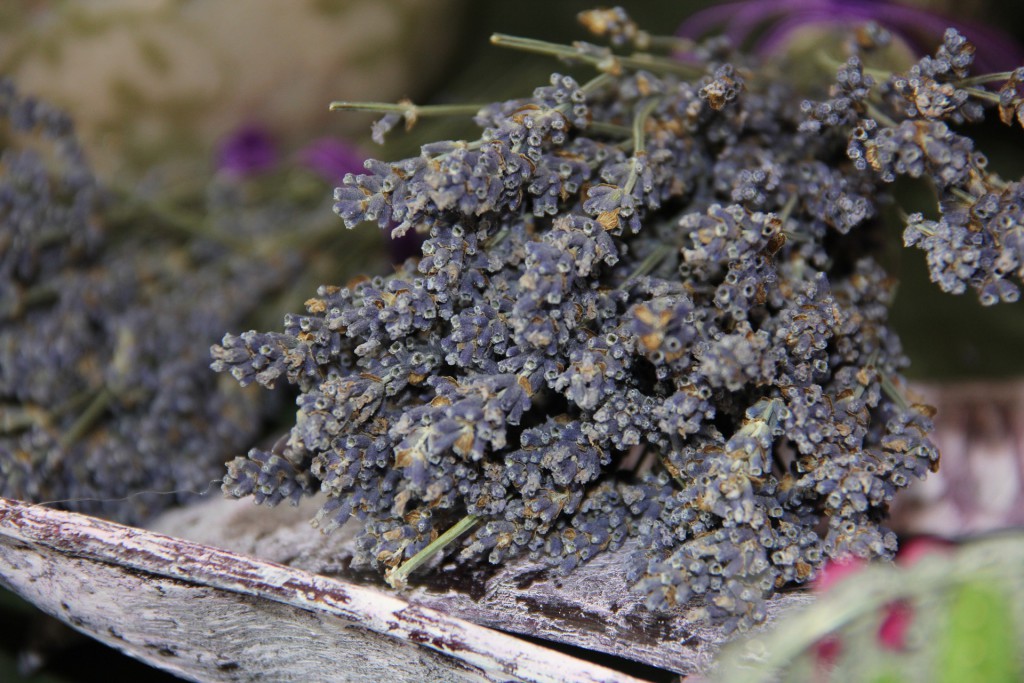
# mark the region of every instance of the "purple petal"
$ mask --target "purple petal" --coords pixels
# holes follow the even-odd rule
[[[697,39],[705,37],[715,29],[727,27],[724,32],[737,45],[749,35],[749,30],[754,28],[760,23],[769,21],[788,11],[796,11],[808,7],[817,7],[823,4],[830,5],[829,0],[782,0],[776,1],[754,0],[740,0],[710,7],[691,16],[678,27],[675,35]]]
[[[354,146],[342,140],[334,138],[322,138],[315,141],[299,152],[299,160],[302,165],[316,172],[326,180],[333,183],[339,182],[348,173],[361,173],[364,169],[364,163],[366,156]]]
[[[268,170],[278,163],[278,155],[275,143],[267,129],[254,123],[239,129],[225,138],[218,149],[217,160],[217,169],[240,176],[254,175]]]
[[[746,40],[765,24],[792,16],[818,16],[826,18],[836,15],[837,8],[833,6],[829,0],[791,0],[780,2],[766,2],[755,0],[754,4],[758,5],[764,11],[736,11],[726,23],[726,34],[734,46],[741,47]]]
[[[785,45],[795,32],[801,28],[808,26],[840,26],[851,21],[851,17],[839,17],[832,15],[815,13],[815,16],[798,15],[790,17],[773,25],[757,42],[753,49],[755,53],[764,56],[780,52],[785,49]]]
[[[941,40],[945,29],[951,26],[961,31],[977,48],[975,62],[977,72],[1007,70],[1024,62],[1024,48],[1011,37],[997,28],[946,16],[924,9],[881,0],[743,0],[708,8],[693,15],[680,25],[676,34],[685,37],[700,38],[717,28],[739,47],[762,27],[768,29],[758,40],[754,50],[759,54],[768,54],[782,49],[787,39],[802,26],[819,24],[834,25],[844,22],[876,21],[904,39],[920,54],[932,52]]]

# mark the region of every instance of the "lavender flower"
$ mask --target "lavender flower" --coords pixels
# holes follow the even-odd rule
[[[273,291],[294,275],[295,261],[282,253],[269,259],[233,252],[214,237],[183,240],[152,214],[131,214],[130,230],[120,226],[129,208],[90,171],[68,115],[17,91],[9,81],[0,81],[0,125],[3,129],[0,180],[0,386],[0,496],[57,502],[64,507],[135,524],[206,489],[223,465],[222,452],[246,447],[260,432],[262,421],[278,404],[273,395],[259,396],[231,391],[210,374],[202,339],[215,340],[225,326],[235,326]],[[277,492],[284,484],[274,471],[266,488]]]

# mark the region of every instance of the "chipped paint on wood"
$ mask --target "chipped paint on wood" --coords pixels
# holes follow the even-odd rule
[[[243,655],[256,658],[261,674],[275,680],[369,680],[345,672],[354,665],[369,665],[364,648],[380,653],[373,678],[386,676],[388,680],[421,680],[430,667],[447,666],[444,680],[639,683],[637,679],[408,602],[386,593],[205,545],[76,514],[0,499],[0,577],[5,585],[76,628],[148,662],[196,681],[249,680],[254,672]],[[410,662],[409,646],[444,655],[427,657],[413,678],[396,678],[391,657]],[[211,615],[219,615],[220,631],[211,624]],[[322,642],[335,642],[338,647],[322,648]],[[292,637],[294,632],[308,633],[308,638]],[[342,636],[361,634],[348,642]]]

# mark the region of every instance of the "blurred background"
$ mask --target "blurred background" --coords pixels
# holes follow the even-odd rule
[[[410,133],[394,132],[382,148],[369,141],[370,114],[328,112],[329,101],[489,102],[528,94],[554,71],[574,70],[550,59],[492,48],[488,36],[497,31],[563,43],[588,38],[574,17],[594,5],[578,0],[388,0],[92,0],[88,3],[28,0],[0,3],[0,74],[12,77],[21,90],[59,105],[72,114],[93,167],[107,184],[189,216],[203,211],[211,183],[242,178],[250,209],[277,197],[293,203],[275,215],[280,220],[319,221],[329,236],[287,292],[260,311],[252,326],[273,329],[322,283],[343,283],[358,272],[384,273],[402,248],[371,227],[349,233],[330,211],[330,188],[369,155],[391,160],[414,154],[426,140],[476,136],[469,116],[424,120]],[[1024,303],[982,309],[974,296],[948,297],[928,282],[922,252],[900,250],[898,233],[887,255],[901,282],[893,319],[913,362],[909,376],[931,383],[970,380],[997,384],[1011,410],[1024,410],[1013,380],[1024,375]],[[6,593],[0,593],[0,681],[173,680],[75,634]],[[1018,41],[1024,41],[1024,2],[905,1],[957,20],[997,26]],[[719,3],[703,1],[621,3],[641,27],[655,34],[672,34],[687,17]],[[974,135],[1004,178],[1024,175],[1024,134],[1013,135],[997,122]],[[907,211],[928,200],[909,187],[900,189]],[[792,10],[828,2],[788,0],[769,4]],[[878,6],[886,3],[850,0],[846,5]]]

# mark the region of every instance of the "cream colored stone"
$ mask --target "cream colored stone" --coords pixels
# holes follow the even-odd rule
[[[330,100],[393,100],[416,94],[436,76],[452,38],[453,16],[462,0],[402,0],[390,3],[373,0],[204,0],[200,2],[176,2],[172,0],[103,0],[91,2],[43,3],[40,9],[9,10],[0,16],[0,70],[14,77],[22,90],[49,99],[72,112],[85,142],[102,171],[111,172],[187,155],[208,156],[218,139],[245,123],[256,122],[269,127],[276,135],[299,145],[324,133],[365,128],[365,117],[347,117],[327,112]]]

